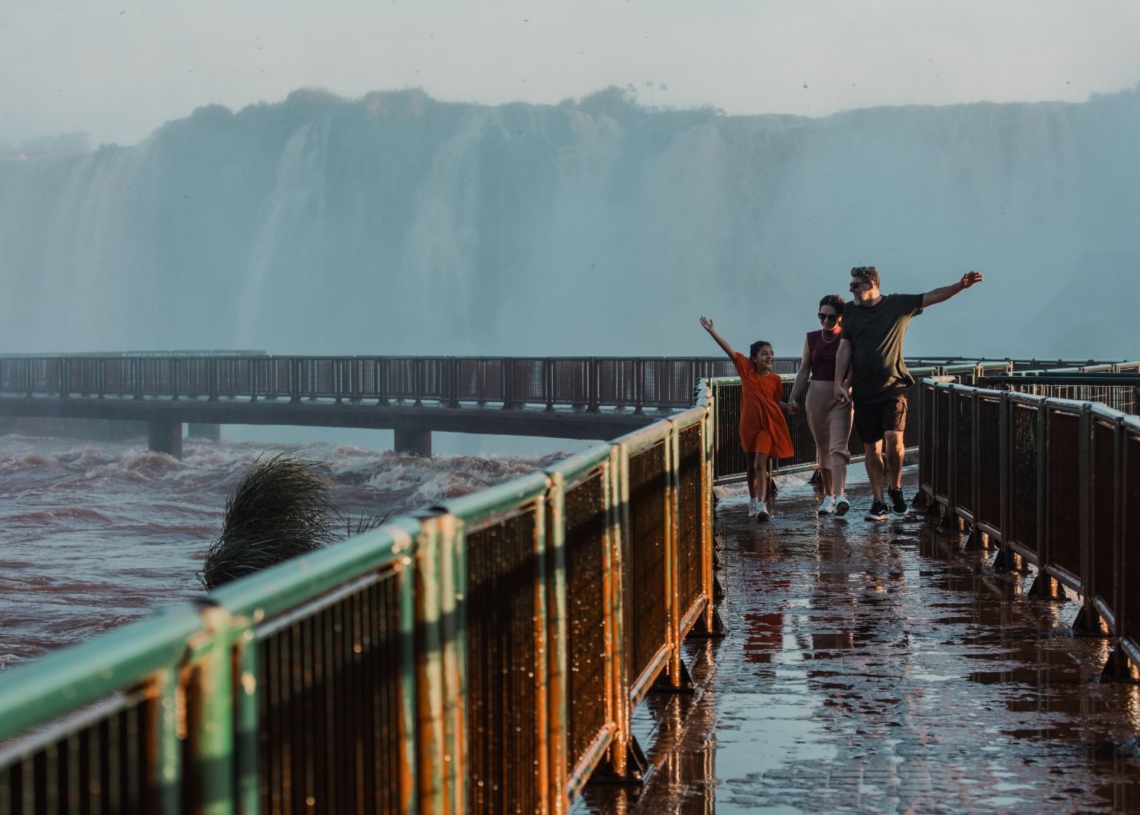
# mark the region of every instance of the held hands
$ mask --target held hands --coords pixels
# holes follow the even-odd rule
[[[700,316],[700,322],[701,326],[710,334],[714,332],[714,325],[713,320],[709,319],[704,316]]]
[[[967,289],[978,283],[982,282],[983,278],[982,274],[976,271],[970,271],[963,275],[960,281],[960,285],[961,289]]]
[[[784,402],[780,401],[782,402],[778,402],[779,407],[786,413],[789,415],[794,415],[797,409],[797,407],[794,402]]]
[[[841,405],[848,403],[850,399],[847,389],[841,382],[836,381],[833,392],[834,400],[834,404]]]

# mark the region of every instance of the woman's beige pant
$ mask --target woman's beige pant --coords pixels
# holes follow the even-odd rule
[[[846,473],[850,461],[849,438],[852,429],[853,411],[851,403],[836,405],[834,401],[834,383],[830,381],[811,381],[805,401],[806,417],[815,442],[820,467],[831,470],[835,493],[840,494],[845,491]]]

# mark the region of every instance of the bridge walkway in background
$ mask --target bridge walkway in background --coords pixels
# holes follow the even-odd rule
[[[1108,640],[1070,635],[1078,604],[1030,598],[1027,574],[994,572],[992,550],[965,550],[965,536],[916,519],[879,525],[863,521],[861,513],[871,501],[866,485],[854,487],[851,520],[819,519],[816,494],[803,478],[788,476],[776,500],[773,520],[765,525],[746,518],[747,494],[738,486],[721,500],[716,511],[727,639],[690,645],[696,694],[652,693],[633,724],[654,768],[640,794],[613,788],[589,787],[573,813],[920,812],[1140,811],[1140,688],[1133,684],[1096,682],[1108,652]],[[917,488],[912,470],[903,486],[909,496]]]
[[[698,380],[735,375],[732,363],[724,357],[314,357],[269,356],[261,352],[158,352],[150,353],[0,356],[0,433],[20,418],[65,422],[145,423],[149,449],[181,457],[183,425],[194,424],[193,434],[219,437],[222,424],[309,426],[393,430],[396,451],[430,456],[433,431],[606,440],[648,425],[663,415],[691,407]],[[1005,373],[1038,363],[1030,360],[910,359],[913,369],[954,373],[972,383],[976,374]],[[795,373],[800,358],[777,359],[773,370],[787,376]]]
[[[223,424],[278,425],[394,430],[395,450],[430,457],[432,431],[607,440],[646,426],[662,416],[692,406],[697,381],[733,373],[733,364],[724,357],[285,357],[260,354],[157,354],[0,356],[0,419],[16,417],[146,423],[149,449],[181,457],[183,424],[216,427]],[[776,371],[794,372],[798,359],[778,360]]]

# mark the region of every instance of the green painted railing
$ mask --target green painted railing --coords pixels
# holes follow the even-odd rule
[[[636,781],[645,760],[631,730],[631,712],[653,685],[683,690],[691,685],[680,647],[686,635],[717,635],[719,626],[713,602],[712,492],[715,442],[735,437],[730,388],[714,382],[690,409],[532,475],[387,523],[381,528],[226,586],[194,606],[181,606],[0,674],[0,815],[49,812],[151,813],[565,812],[592,775]],[[920,394],[921,483],[932,499],[1001,540],[1005,552],[1036,562],[1047,576],[1077,587],[1118,638],[1118,652],[1137,660],[1136,527],[1123,509],[1139,501],[1140,425],[1106,408],[925,381]],[[1076,505],[1063,497],[1064,476],[1086,474]],[[937,372],[972,382],[980,367]],[[996,488],[988,467],[1000,450]]]
[[[645,765],[631,728],[631,711],[655,683],[680,690],[691,686],[679,645],[690,634],[716,635],[719,624],[713,604],[711,400],[704,393],[696,407],[531,475],[450,502],[225,586],[193,606],[181,606],[0,675],[0,813],[84,812],[194,813],[565,812],[594,773],[636,782]]]

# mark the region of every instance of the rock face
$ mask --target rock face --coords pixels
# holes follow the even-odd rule
[[[9,352],[260,347],[276,353],[712,354],[695,325],[703,310],[739,344],[763,335],[781,355],[798,354],[820,295],[845,289],[850,266],[876,264],[888,291],[920,291],[950,282],[970,267],[987,273],[985,287],[915,323],[909,350],[918,353],[1127,356],[1130,306],[1116,289],[1140,270],[1140,150],[1140,89],[1085,102],[865,109],[817,119],[780,116],[730,117],[711,110],[669,111],[641,108],[613,90],[556,106],[445,104],[416,91],[376,93],[352,102],[310,90],[235,113],[212,106],[165,125],[135,147],[108,146],[71,158],[0,158],[0,346]]]

